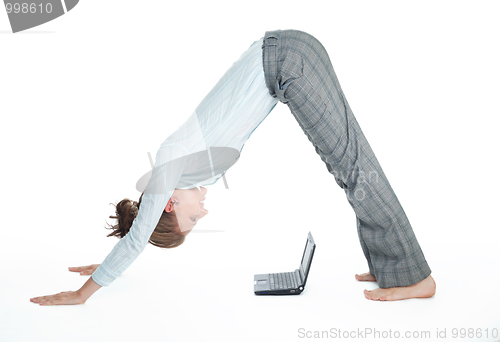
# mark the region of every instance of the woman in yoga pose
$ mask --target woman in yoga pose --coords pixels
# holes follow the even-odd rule
[[[138,202],[125,199],[116,205],[117,224],[111,227],[113,231],[109,236],[120,236],[120,240],[102,263],[83,267],[73,267],[68,270],[92,275],[79,290],[32,298],[32,302],[42,305],[83,304],[101,286],[107,286],[135,260],[148,243],[165,249],[180,246],[199,220],[208,214],[203,202],[207,193],[205,186],[213,184],[237,161],[245,143],[278,102],[286,104],[329,171],[346,194],[347,199],[355,213],[359,238],[370,272],[355,276],[358,281],[377,281],[380,287],[371,291],[364,290],[365,298],[373,300],[395,300],[432,297],[436,287],[427,262],[405,213],[354,116],[339,83],[328,55],[321,43],[310,34],[296,30],[266,31],[264,37],[254,42],[229,69],[184,123],[162,143],[157,153],[154,167],[142,186],[143,192]]]

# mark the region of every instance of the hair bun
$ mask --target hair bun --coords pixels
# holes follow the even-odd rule
[[[114,231],[106,236],[118,236],[122,238],[127,234],[131,227],[139,210],[140,202],[135,201],[125,198],[116,204],[110,203],[115,206],[115,216],[110,216],[110,218],[115,219],[119,222],[114,225],[110,225],[109,229]]]
[[[132,202],[131,211],[131,212],[135,219],[136,215],[137,217],[138,211],[139,210],[137,204],[138,206],[138,202],[136,201],[130,201]]]

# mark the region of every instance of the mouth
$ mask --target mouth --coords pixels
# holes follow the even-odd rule
[[[204,203],[205,197],[199,202],[203,205],[204,205]]]

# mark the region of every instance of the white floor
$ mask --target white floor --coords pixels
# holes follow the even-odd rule
[[[498,201],[498,152],[500,53],[497,42],[500,30],[496,2],[420,2],[418,7],[402,1],[341,1],[283,2],[262,1],[243,9],[224,1],[135,6],[115,1],[96,4],[81,1],[69,14],[23,34],[10,35],[7,17],[0,9],[0,143],[2,191],[0,198],[0,342],[135,341],[257,341],[347,340],[500,341],[500,273]],[[434,298],[379,303],[365,299],[363,289],[375,289],[378,284],[355,281],[354,274],[369,271],[358,240],[353,209],[284,104],[279,104],[249,139],[237,164],[227,172],[228,190],[222,181],[209,187],[205,207],[210,211],[182,247],[168,251],[149,245],[132,266],[109,286],[99,290],[83,305],[43,307],[30,302],[28,298],[78,289],[89,277],[69,272],[66,267],[101,263],[119,239],[106,237],[105,221],[114,209],[108,204],[126,197],[138,199],[135,181],[150,168],[147,152],[155,153],[160,143],[185,120],[229,66],[267,30],[294,28],[312,33],[325,45],[355,115],[406,212],[438,285]],[[300,296],[254,296],[253,287],[254,273],[292,271],[298,267],[308,231],[312,231],[317,247],[306,288]]]
[[[377,288],[376,284],[356,282],[354,273],[367,271],[360,249],[355,247],[354,235],[342,245],[335,241],[338,234],[317,227],[312,230],[317,242],[317,249],[305,291],[299,296],[257,296],[253,294],[252,278],[255,273],[293,270],[299,265],[306,229],[280,227],[266,236],[265,229],[229,229],[220,233],[192,234],[187,244],[178,250],[162,251],[149,246],[137,261],[111,285],[96,292],[84,305],[42,307],[29,302],[29,297],[76,289],[88,278],[67,272],[64,268],[95,262],[97,253],[72,252],[70,246],[50,252],[34,247],[38,255],[11,250],[2,253],[2,263],[0,335],[2,341],[120,341],[146,340],[151,341],[286,341],[305,340],[319,333],[325,339],[375,340],[380,336],[404,337],[408,334],[416,340],[457,340],[461,333],[482,333],[483,337],[462,339],[473,341],[498,341],[499,320],[498,310],[500,299],[495,295],[499,282],[497,249],[493,243],[469,245],[466,252],[457,247],[448,247],[445,253],[439,244],[425,242],[425,252],[438,286],[435,297],[392,302],[375,302],[364,299],[363,290]],[[279,245],[286,242],[289,246]]]

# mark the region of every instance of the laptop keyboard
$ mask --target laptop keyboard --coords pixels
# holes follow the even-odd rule
[[[277,289],[293,289],[297,288],[297,285],[294,272],[285,272],[283,273],[277,273],[269,274],[270,281],[270,285],[272,290]]]

